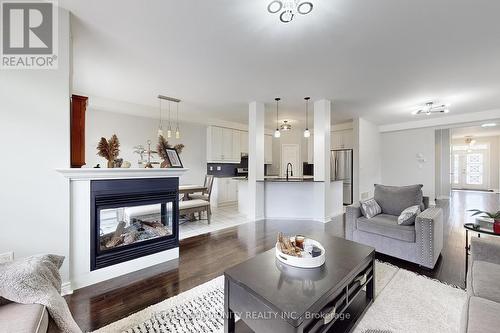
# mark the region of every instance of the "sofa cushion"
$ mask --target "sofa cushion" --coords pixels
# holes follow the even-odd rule
[[[45,306],[37,304],[26,304],[10,303],[6,305],[0,306],[0,332],[19,333],[43,333],[47,332],[49,317]]]
[[[500,316],[498,315],[500,312],[500,304],[489,300],[477,297],[470,297],[466,303],[462,315],[461,332],[466,333],[497,333],[500,326]]]
[[[421,212],[420,206],[417,205],[406,208],[399,216],[398,219],[398,224],[401,225],[412,225],[415,223],[415,219],[417,215]]]
[[[375,187],[374,198],[380,206],[384,214],[399,216],[406,208],[417,205],[421,206],[423,202],[423,196],[422,189],[423,185],[397,186],[388,186],[376,184]]]
[[[357,219],[357,229],[363,231],[387,237],[407,242],[415,243],[415,227],[413,226],[398,225],[398,217],[393,215],[384,214],[380,214],[370,219],[365,218],[367,217],[361,217]]]
[[[360,202],[360,208],[362,213],[365,217],[369,219],[381,213],[382,213],[381,207],[378,204],[373,198]]]
[[[485,298],[500,303],[500,265],[495,264],[483,261],[476,260],[473,261],[471,266],[467,288],[469,295]]]

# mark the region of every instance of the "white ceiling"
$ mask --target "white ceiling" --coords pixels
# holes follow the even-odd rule
[[[486,123],[496,123],[497,125],[496,127],[492,127],[484,128],[480,126],[473,126],[460,128],[456,128],[452,129],[452,137],[455,139],[464,138],[469,136],[474,137],[481,137],[500,136],[500,120],[495,121],[489,121]]]
[[[428,100],[452,104],[450,115],[500,108],[500,0],[313,0],[315,7],[310,15],[298,17],[291,24],[283,24],[265,10],[269,0],[150,0],[146,1],[128,0],[59,0],[60,5],[73,12],[72,28],[74,40],[74,90],[88,95],[150,107],[138,108],[138,113],[152,112],[157,105],[156,97],[159,93],[184,99],[181,118],[187,119],[214,118],[247,123],[247,102],[255,100],[269,102],[268,123],[274,122],[273,99],[279,95],[283,100],[281,118],[301,120],[303,116],[303,96],[310,95],[313,99],[326,98],[334,100],[333,122],[342,122],[357,116],[362,116],[379,124],[397,123],[414,119],[410,112]]]

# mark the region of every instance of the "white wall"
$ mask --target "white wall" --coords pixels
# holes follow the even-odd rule
[[[435,173],[436,177],[435,182],[435,186],[436,198],[441,199],[448,199],[450,196],[451,187],[450,180],[450,160],[451,138],[451,134],[449,129],[437,129],[435,132],[435,139],[436,147],[435,154],[436,158]]]
[[[0,253],[14,250],[16,258],[42,253],[50,253],[69,256],[69,183],[54,169],[69,167],[70,152],[69,127],[70,70],[69,47],[70,43],[69,16],[68,12],[59,10],[59,62],[57,70],[0,70],[0,139],[5,150],[0,165],[0,192],[1,212]],[[62,269],[63,281],[69,277],[67,261]]]
[[[96,148],[97,144],[101,137],[105,137],[109,139],[113,133],[117,135],[120,141],[120,153],[119,157],[132,163],[132,167],[137,167],[138,163],[139,155],[133,153],[133,147],[137,145],[141,144],[147,147],[147,141],[151,140],[153,149],[156,150],[157,142],[157,138],[158,120],[144,117],[140,117],[118,113],[89,109],[87,113],[86,122],[86,162],[88,167],[92,167],[99,163],[102,167],[106,167],[106,160],[98,156]],[[180,156],[183,165],[190,170],[180,178],[180,184],[202,184],[206,173],[206,126],[192,123],[180,123],[181,139],[172,138],[167,140],[173,145],[180,143],[186,145]],[[168,125],[164,120],[163,125],[165,133]],[[154,161],[160,161],[157,155]],[[172,128],[175,130],[175,123]]]
[[[435,199],[435,128],[423,128],[410,130],[391,132],[386,132],[381,134],[381,157],[382,183],[386,185],[400,185],[423,184],[423,191],[424,195],[429,196],[431,200]],[[426,161],[420,164],[415,156],[421,153]]]
[[[368,199],[374,195],[374,184],[381,183],[381,135],[377,125],[370,122],[360,117],[356,122],[358,127],[358,162],[359,170],[358,179],[359,197],[353,197],[355,203],[357,200]]]

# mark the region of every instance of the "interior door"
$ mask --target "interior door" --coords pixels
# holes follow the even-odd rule
[[[488,178],[489,172],[489,158],[487,150],[472,150],[470,149],[466,151],[454,151],[452,161],[452,187],[458,189],[487,190],[489,186]]]
[[[292,164],[293,176],[302,176],[302,168],[300,154],[300,146],[297,144],[282,144],[281,151],[281,176],[286,177],[287,164],[290,163]]]

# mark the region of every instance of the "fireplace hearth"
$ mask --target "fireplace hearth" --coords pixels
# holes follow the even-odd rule
[[[91,199],[91,223],[90,238],[91,246],[90,266],[91,271],[178,247],[178,178],[148,178],[144,179],[128,179],[92,180],[90,185]]]

